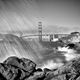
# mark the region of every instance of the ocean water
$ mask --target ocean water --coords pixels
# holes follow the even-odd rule
[[[78,56],[80,55],[75,53],[77,52],[76,51],[72,49],[70,49],[66,47],[61,47],[59,43],[59,46],[55,46],[56,44],[58,45],[57,43],[53,43],[45,42],[47,43],[43,42],[40,42],[36,39],[34,39],[30,41],[24,38],[19,37],[14,35],[8,34],[3,35],[3,33],[0,37],[0,62],[2,62],[7,58],[11,56],[16,56],[21,58],[22,57],[27,58],[33,61],[37,64],[37,67],[39,67],[43,69],[46,68],[53,69],[63,65],[65,62],[69,61]]]

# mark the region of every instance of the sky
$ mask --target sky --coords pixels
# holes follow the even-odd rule
[[[27,32],[32,31],[30,32],[37,30],[38,26],[37,26],[39,21],[42,21],[43,25],[43,28],[44,32],[50,32],[55,33],[53,32],[57,33],[61,32],[62,33],[66,33],[72,31],[79,31],[80,29],[80,1],[78,0],[0,0],[0,32],[15,31],[29,31]]]

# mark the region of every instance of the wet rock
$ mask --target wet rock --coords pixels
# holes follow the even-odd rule
[[[27,80],[44,80],[45,76],[44,72],[36,72],[28,78],[24,79]]]
[[[75,80],[80,80],[80,75],[79,77]]]
[[[0,73],[0,80],[7,80],[4,76]]]
[[[36,71],[37,72],[42,72],[42,69],[41,68],[37,68]]]
[[[23,68],[24,70],[29,72],[32,73],[36,70],[36,64],[32,61],[28,59],[24,58],[21,58],[22,62],[23,60],[22,66],[23,64]]]
[[[67,74],[62,74],[64,75],[60,75],[51,79],[52,80],[67,80],[66,75]]]
[[[21,80],[25,78],[25,77],[29,77],[30,75],[30,73],[23,70],[14,66],[6,64],[0,63],[0,74],[4,76],[2,77],[8,80]]]
[[[75,59],[69,62],[65,65],[61,67],[54,71],[51,71],[46,73],[46,77],[45,80],[76,80],[80,75],[80,58],[76,58],[78,59]]]
[[[0,63],[0,73],[2,76],[0,79],[1,80],[3,78],[5,78],[7,80],[23,80],[21,79],[25,80],[23,79],[28,78],[32,73],[33,75],[34,70],[35,72],[36,64],[35,63],[28,59],[22,58],[21,59],[17,57],[10,57],[7,59],[2,63]]]
[[[40,69],[41,68],[36,69],[36,64],[28,59],[22,58],[20,59],[16,57],[12,57],[8,58],[8,59],[3,62],[5,63],[0,63],[0,80],[80,80],[80,58],[77,58],[60,67],[54,70],[52,70],[45,68],[44,70]]]
[[[7,80],[15,80],[16,77],[18,77],[18,69],[10,65],[8,65],[0,63],[0,74],[4,76],[3,77]]]
[[[2,63],[7,64],[18,67],[19,68],[24,70],[25,71],[29,72],[30,73],[34,72],[35,68],[36,68],[36,64],[30,60],[28,59],[23,58],[19,59],[20,58],[13,56],[15,57],[10,57]]]
[[[51,71],[50,69],[46,68],[44,68],[44,73]]]

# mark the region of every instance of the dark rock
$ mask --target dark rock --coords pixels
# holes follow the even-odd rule
[[[21,80],[25,78],[25,77],[29,77],[30,75],[30,73],[23,70],[14,66],[6,64],[0,63],[0,74],[3,75],[4,78],[8,80]]]
[[[7,80],[4,76],[0,73],[0,80]]]
[[[21,58],[22,62],[23,61],[22,65],[24,70],[30,72],[30,73],[34,72],[36,68],[36,64],[32,61],[28,59],[24,58]]]
[[[19,59],[18,57],[10,57],[2,63],[12,65],[24,70],[25,71],[29,72],[30,73],[31,73],[35,70],[36,66],[36,64],[30,60],[28,59],[23,58]]]
[[[69,62],[65,65],[59,68],[55,71],[51,71],[46,74],[46,76],[45,80],[76,80],[80,75],[80,58],[76,58],[78,59],[75,59]]]
[[[35,71],[38,72],[42,72],[42,70],[43,69],[39,68]]]
[[[77,58],[60,67],[54,70],[51,70],[46,68],[43,70],[39,68],[37,70],[35,69],[36,65],[36,64],[28,59],[22,58],[20,59],[16,57],[12,57],[8,58],[8,59],[3,62],[5,63],[0,63],[0,80],[80,80],[80,58]]]
[[[80,80],[80,75],[79,77],[75,80]]]
[[[18,69],[10,65],[8,65],[0,63],[0,70],[1,76],[2,74],[4,78],[8,80],[15,80],[16,77],[18,77]]]
[[[46,68],[44,68],[44,73],[51,71],[50,69]]]
[[[28,78],[24,79],[27,80],[44,80],[45,76],[44,72],[35,72],[33,75]]]
[[[64,75],[60,75],[53,78],[50,80],[67,80],[66,75],[67,74],[62,74]]]
[[[72,43],[68,44],[67,47],[70,47],[68,48],[72,49],[76,48],[76,45]]]
[[[35,68],[36,68],[36,64],[30,60],[28,59],[23,58],[19,59],[18,57],[10,57],[2,63],[0,63],[0,74],[2,75],[0,79],[6,80],[4,79],[9,80],[25,80],[23,79],[27,78],[32,74],[34,73],[32,72],[36,71]]]

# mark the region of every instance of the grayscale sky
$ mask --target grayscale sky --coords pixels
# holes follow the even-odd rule
[[[1,32],[8,31],[16,31],[14,30],[19,31],[17,30],[23,31],[25,30],[30,31],[37,30],[38,27],[37,26],[38,21],[42,21],[43,23],[43,27],[44,31],[49,32],[47,31],[56,32],[62,32],[79,31],[80,29],[80,0],[0,0],[0,30]]]

